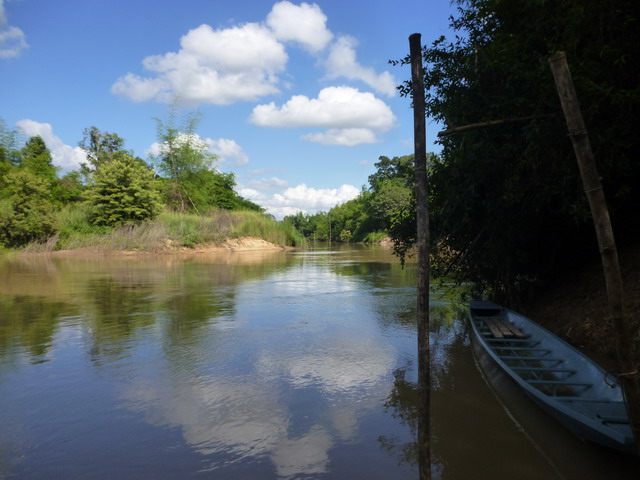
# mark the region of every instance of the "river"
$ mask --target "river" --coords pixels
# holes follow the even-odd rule
[[[404,269],[388,251],[378,247],[342,246],[309,251],[224,253],[209,255],[67,258],[24,256],[0,262],[0,479],[173,479],[196,478],[235,479],[401,479],[418,477],[414,451],[416,387],[415,268],[409,263]],[[504,479],[621,478],[613,460],[590,464],[593,450],[572,444],[570,462],[559,460],[523,429],[484,380],[473,359],[458,290],[451,285],[433,285],[432,305],[433,463],[434,478],[461,480],[471,478]]]

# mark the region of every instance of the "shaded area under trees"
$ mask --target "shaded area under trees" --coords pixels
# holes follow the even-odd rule
[[[453,274],[463,281],[470,281],[515,305],[524,293],[581,263],[598,252],[588,208],[547,61],[550,54],[561,49],[567,51],[606,194],[617,236],[623,242],[636,242],[640,235],[637,209],[640,205],[638,150],[636,134],[640,97],[638,78],[640,62],[634,53],[639,39],[640,4],[632,1],[538,2],[521,1],[471,0],[459,3],[459,16],[450,22],[457,35],[453,39],[439,38],[422,51],[427,67],[425,75],[427,115],[449,128],[504,119],[530,117],[522,121],[502,123],[441,138],[442,154],[432,164],[430,174],[430,202],[434,240],[455,252]],[[410,81],[399,87],[402,94],[410,95]],[[408,57],[397,63],[408,63]]]

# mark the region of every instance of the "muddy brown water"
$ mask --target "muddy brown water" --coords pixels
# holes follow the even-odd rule
[[[417,477],[414,446],[416,389],[415,271],[410,264],[403,269],[384,248],[335,247],[297,252],[247,252],[216,255],[72,258],[24,257],[0,262],[0,478],[23,479],[173,479],[196,478],[235,479],[404,479]],[[511,400],[488,386],[475,364],[457,288],[435,285],[432,304],[433,400],[432,406],[434,479],[596,479],[635,478],[637,463],[579,441],[534,410],[510,408]]]

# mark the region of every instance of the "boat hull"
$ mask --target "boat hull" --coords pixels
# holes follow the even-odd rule
[[[580,438],[634,455],[636,451],[620,387],[611,388],[611,380],[603,369],[562,340],[522,315],[489,302],[472,302],[470,309],[470,322],[473,332],[474,352],[484,370],[491,364],[495,365],[541,408]],[[492,329],[496,320],[511,326],[512,330],[520,333],[523,337],[495,338],[499,333]]]

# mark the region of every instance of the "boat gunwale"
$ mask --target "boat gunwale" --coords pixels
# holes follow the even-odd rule
[[[480,330],[479,325],[484,320],[478,317],[495,317],[499,315],[515,315],[528,325],[532,324],[538,329],[540,334],[548,333],[551,343],[557,342],[559,348],[566,348],[571,352],[590,363],[597,370],[607,374],[601,367],[566,342],[524,316],[491,302],[482,302],[486,308],[474,308],[472,302],[469,309],[470,323],[474,333],[474,337],[482,347],[482,351],[488,355],[501,369],[510,378],[517,383],[532,400],[575,433],[584,438],[588,436],[580,434],[577,430],[585,430],[585,428],[576,428],[576,424],[583,426],[595,435],[592,437],[607,437],[610,441],[604,444],[626,451],[636,447],[628,447],[628,435],[597,418],[597,415],[592,417],[573,407],[573,401],[580,402],[583,397],[590,402],[616,403],[616,401],[599,397],[595,400],[583,395],[576,395],[574,400],[570,400],[565,397],[546,394],[530,384],[513,370],[494,350]],[[492,305],[498,311],[494,314],[476,314],[473,310],[486,310],[488,305]],[[516,357],[525,360],[538,360],[543,359],[536,357]],[[549,358],[548,361],[564,362],[564,359]],[[563,355],[554,355],[555,358]],[[532,340],[531,335],[527,340]]]

